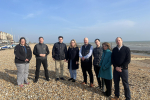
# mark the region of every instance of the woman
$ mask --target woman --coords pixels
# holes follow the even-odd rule
[[[100,63],[101,69],[100,67],[99,77],[103,78],[106,86],[106,90],[107,88],[106,92],[102,92],[105,93],[103,94],[109,97],[111,94],[112,80],[113,77],[112,74],[111,59],[111,54],[112,54],[110,50],[111,50],[110,45],[110,44],[106,42],[102,44],[103,48],[103,53],[102,58]]]
[[[32,52],[29,46],[27,45],[26,40],[24,37],[21,37],[19,43],[15,48],[14,50],[15,58],[15,62],[17,69],[17,82],[20,87],[23,87],[23,84],[29,84],[27,80],[28,76],[29,62],[31,60],[32,56]]]
[[[79,67],[79,63],[78,65],[79,59],[79,48],[78,48],[75,40],[73,38],[70,43],[70,45],[67,52],[67,57],[68,67],[70,74],[71,78],[69,79],[68,80],[68,81],[72,80],[72,82],[75,82],[76,80],[76,69],[80,68]]]

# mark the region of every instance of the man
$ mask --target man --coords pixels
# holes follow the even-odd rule
[[[100,40],[99,39],[95,39],[95,42],[96,46],[93,50],[93,54],[94,58],[93,62],[95,74],[96,74],[98,84],[100,89],[101,89],[101,81],[99,77],[98,79],[98,73],[99,75],[100,68],[99,63],[100,65],[101,58],[103,51],[103,49],[100,45]]]
[[[114,79],[115,93],[115,97],[110,100],[119,100],[119,95],[120,95],[119,91],[119,87],[120,77],[122,78],[122,81],[124,88],[126,100],[130,100],[131,99],[129,86],[128,79],[128,65],[130,62],[131,58],[130,49],[122,44],[123,42],[121,37],[117,37],[116,40],[116,42],[117,46],[113,49],[112,54],[112,58],[111,56],[112,63],[114,67],[114,71],[113,73]]]
[[[39,77],[40,67],[42,62],[45,72],[45,76],[47,81],[49,81],[48,69],[46,68],[48,67],[47,60],[47,55],[49,54],[49,50],[47,45],[45,44],[44,43],[44,38],[43,37],[39,37],[39,43],[35,45],[33,52],[33,53],[36,57],[36,66],[35,77],[35,81],[33,82],[37,83]]]
[[[84,80],[82,83],[83,84],[87,84],[87,75],[86,71],[87,71],[90,77],[90,87],[93,87],[93,80],[92,65],[92,55],[93,47],[90,43],[89,45],[89,41],[88,38],[84,38],[84,44],[81,48],[79,54],[80,59],[81,57],[81,66],[83,74]]]
[[[63,71],[64,65],[64,61],[66,61],[67,53],[67,48],[66,44],[63,43],[63,37],[61,36],[58,37],[59,41],[60,42],[55,43],[53,47],[52,53],[52,57],[55,62],[55,66],[56,76],[56,81],[60,80],[59,79],[59,76],[61,80],[65,80],[63,77]],[[60,68],[60,77],[59,74],[59,66]],[[60,63],[60,67],[59,65]]]

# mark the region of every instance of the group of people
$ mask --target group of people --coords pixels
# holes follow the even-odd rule
[[[63,38],[64,37],[60,36],[58,38],[59,42],[55,43],[52,50],[52,57],[55,62],[56,81],[60,80],[65,80],[63,76],[64,68],[64,62],[68,62],[68,68],[70,73],[70,77],[68,81],[76,82],[77,69],[79,68],[79,57],[81,60],[81,65],[84,81],[80,84],[87,84],[87,72],[88,72],[90,79],[90,87],[93,87],[93,82],[94,82],[92,69],[92,65],[94,66],[94,69],[99,87],[101,89],[103,89],[105,83],[106,87],[106,91],[102,93],[108,97],[111,95],[112,82],[112,78],[114,81],[115,93],[115,97],[110,99],[113,100],[119,100],[119,88],[120,76],[122,79],[122,81],[124,88],[126,100],[130,100],[131,98],[128,80],[128,65],[130,62],[131,58],[130,49],[127,47],[123,45],[123,41],[121,37],[117,37],[115,41],[116,41],[117,46],[111,51],[111,47],[109,43],[108,42],[104,42],[101,47],[100,43],[100,39],[95,39],[95,43],[96,45],[95,49],[89,42],[88,38],[84,38],[84,45],[79,49],[75,40],[73,39],[71,40],[70,45],[67,50],[67,45],[63,43]],[[31,49],[28,44],[27,46],[26,40],[23,36],[22,38],[20,38],[19,44],[15,47],[14,51],[15,57],[15,63],[18,71],[17,74],[17,82],[20,87],[21,87],[25,86],[22,84],[29,84],[27,80],[28,76],[29,63],[32,57],[32,53]],[[33,52],[36,58],[36,65],[35,78],[34,82],[36,83],[38,82],[41,63],[42,63],[44,68],[46,80],[49,81],[48,69],[47,56],[49,53],[48,45],[44,44],[44,39],[43,37],[39,37],[39,43],[35,45]],[[112,67],[111,65],[115,66],[112,74]],[[93,58],[94,56],[93,63],[92,62],[92,56]],[[59,72],[60,69],[60,74]]]

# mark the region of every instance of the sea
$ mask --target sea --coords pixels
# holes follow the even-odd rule
[[[146,56],[150,56],[150,41],[124,41],[123,44],[124,45],[130,48],[132,54],[141,55]],[[111,47],[112,48],[116,47],[116,43],[114,42],[107,42],[110,43]],[[94,42],[90,42],[90,43],[93,47],[97,47],[96,46]],[[85,43],[77,43],[78,47],[80,47]],[[69,43],[66,43],[66,45],[69,45]],[[101,46],[102,44],[104,42],[101,42]]]

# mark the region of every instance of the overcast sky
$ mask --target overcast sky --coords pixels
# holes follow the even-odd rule
[[[64,37],[64,43],[70,42],[71,39],[75,39],[78,42],[83,42],[83,37],[88,37],[90,42],[94,42],[94,39],[98,38],[102,41],[114,41],[116,37],[122,37],[124,41],[150,41],[150,0],[0,0],[0,31],[6,32],[15,35],[15,40],[18,40],[18,35],[19,37],[23,36],[28,38],[32,42],[38,42],[38,37],[43,36],[45,40],[45,43],[54,43],[58,41],[58,36],[60,35]]]

